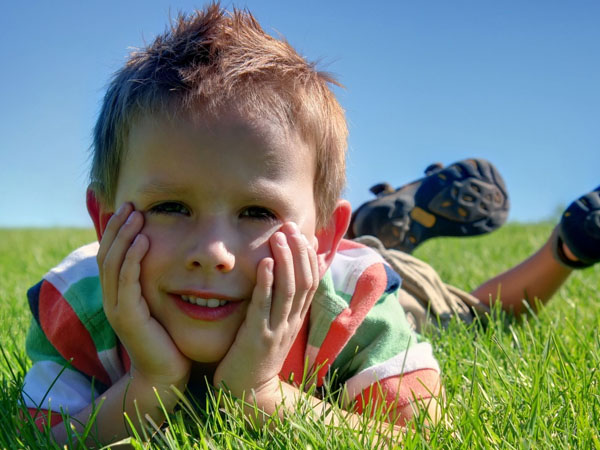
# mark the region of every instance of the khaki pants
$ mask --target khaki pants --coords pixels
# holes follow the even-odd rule
[[[405,311],[409,322],[418,333],[433,325],[446,327],[453,315],[468,323],[474,320],[476,314],[482,316],[489,311],[489,307],[470,294],[443,282],[435,270],[426,263],[406,253],[391,249],[386,249],[377,238],[370,236],[362,236],[353,240],[378,251],[390,265],[402,278],[402,284],[399,293],[399,300]]]

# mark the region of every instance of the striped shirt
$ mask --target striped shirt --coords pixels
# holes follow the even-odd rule
[[[439,370],[430,345],[413,332],[397,299],[401,279],[374,250],[351,241],[343,240],[312,301],[310,312],[284,363],[280,378],[298,384],[302,379],[304,368],[308,367],[318,386],[322,386],[329,378],[334,380],[349,393],[346,398],[359,400],[354,406],[362,412],[361,400],[372,398],[373,385],[383,392],[383,400],[402,406],[414,398],[426,398],[432,396],[426,381],[438,376]],[[27,339],[26,350],[33,363],[25,378],[23,398],[31,413],[42,421],[47,410],[62,411],[75,414],[89,404],[129,371],[129,358],[105,316],[102,305],[102,295],[96,258],[98,242],[77,249],[46,274],[40,282],[28,291],[28,300],[33,317]]]

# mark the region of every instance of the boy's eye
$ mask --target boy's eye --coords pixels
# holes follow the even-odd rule
[[[180,203],[176,202],[165,202],[152,206],[149,210],[149,212],[155,214],[178,214],[189,215],[189,211],[187,207]]]
[[[243,217],[257,220],[272,221],[276,221],[277,217],[269,209],[262,207],[254,206],[245,208],[240,214],[240,217]]]

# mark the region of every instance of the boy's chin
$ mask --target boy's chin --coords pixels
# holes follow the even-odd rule
[[[215,351],[205,352],[207,351],[199,352],[187,352],[181,351],[185,356],[192,361],[192,367],[197,368],[204,368],[208,370],[212,369],[214,370],[223,359],[230,347],[227,348],[220,351],[222,349],[215,349]]]
[[[194,329],[190,329],[183,327],[170,333],[174,343],[182,354],[196,365],[217,366],[223,359],[230,349],[236,337],[239,325],[235,324],[235,326],[230,326],[226,330]]]

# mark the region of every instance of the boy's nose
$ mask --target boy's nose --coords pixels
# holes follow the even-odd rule
[[[228,250],[223,241],[219,240],[213,240],[212,242],[196,245],[188,254],[186,265],[188,269],[201,269],[207,271],[216,271],[225,273],[230,271],[234,268],[235,262],[235,256]]]

